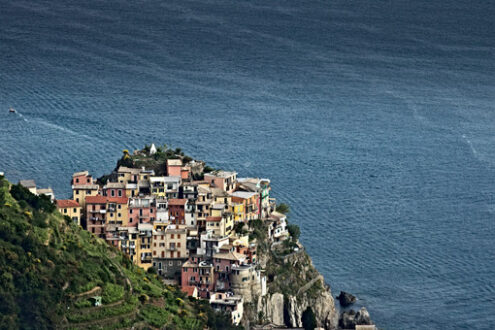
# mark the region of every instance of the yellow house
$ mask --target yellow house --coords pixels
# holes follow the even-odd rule
[[[233,203],[242,203],[244,206],[244,221],[254,220],[259,218],[259,213],[258,204],[259,194],[256,192],[236,191],[231,194]]]
[[[140,170],[139,175],[139,180],[142,181],[146,181],[150,180],[151,176],[154,176],[154,171],[152,170],[146,170],[144,167]]]
[[[210,216],[206,218],[206,230],[209,231],[209,230],[213,231],[213,235],[217,237],[221,237],[230,236],[233,232],[233,223],[234,225],[233,217],[231,213],[226,212],[221,216]]]
[[[128,226],[128,197],[107,197],[106,214],[106,221],[108,224],[122,226]]]
[[[152,260],[153,262],[152,253],[152,245],[153,225],[148,223],[141,223],[137,225],[139,234],[137,238],[136,247],[136,258],[135,263],[140,267],[146,270],[152,266]]]
[[[87,170],[81,172],[77,172],[73,174],[72,179],[72,187],[73,197],[72,199],[79,203],[83,210],[82,215],[84,215],[86,204],[86,196],[97,196],[99,193],[99,185],[95,184],[94,180]]]
[[[122,166],[120,166],[117,171],[118,182],[123,183],[137,183],[139,179],[140,172],[141,170],[140,169],[130,168]]]
[[[244,205],[243,203],[233,203],[232,206],[234,218],[234,222],[244,221],[245,217],[246,219]]]
[[[57,200],[56,202],[57,208],[60,213],[65,216],[69,216],[77,225],[81,225],[81,218],[82,208],[77,201],[73,200]]]
[[[150,187],[152,195],[158,198],[165,198],[166,196],[166,188],[165,177],[161,176],[163,177],[152,177],[149,179],[150,183]]]
[[[126,183],[125,186],[125,196],[129,198],[134,197],[139,195],[139,191],[138,186],[136,183]]]

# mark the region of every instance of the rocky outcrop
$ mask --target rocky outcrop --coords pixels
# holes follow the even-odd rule
[[[351,305],[356,302],[356,297],[349,293],[342,291],[341,291],[339,296],[335,297],[340,300],[339,301],[339,302],[342,307],[346,307]]]
[[[338,315],[335,308],[334,300],[328,287],[316,294],[316,296],[308,297],[305,293],[302,297],[288,296],[287,307],[287,311],[288,321],[286,325],[289,327],[303,327],[302,318],[303,314],[310,306],[315,315],[317,326],[326,329],[337,329],[337,321]]]
[[[355,329],[356,325],[369,325],[373,324],[369,314],[365,307],[362,307],[357,313],[353,310],[347,311],[342,313],[339,320],[339,327],[346,329]]]
[[[285,325],[284,316],[284,298],[283,294],[279,293],[275,293],[264,297],[260,297],[258,303],[258,310],[262,312],[263,318],[270,321],[273,325],[281,326]]]
[[[323,278],[314,267],[309,257],[304,251],[288,259],[280,260],[270,257],[265,259],[268,275],[271,279],[268,284],[269,288],[268,294],[263,297],[259,297],[256,304],[245,306],[245,316],[248,316],[243,324],[247,329],[256,324],[270,324],[278,326],[284,326],[292,328],[303,327],[303,315],[309,307],[313,312],[317,326],[326,329],[337,329],[339,319],[334,300],[329,287],[325,284]]]

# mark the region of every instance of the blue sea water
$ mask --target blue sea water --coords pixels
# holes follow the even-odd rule
[[[271,177],[274,196],[292,206],[291,221],[302,226],[301,240],[335,293],[343,289],[356,294],[379,326],[386,329],[495,329],[495,24],[495,5],[492,1],[358,0],[309,1],[281,0],[135,0],[36,0],[0,0],[0,168],[10,180],[33,177],[40,186],[52,186],[59,197],[68,197],[71,172],[87,169],[97,176],[110,171],[124,148],[134,149],[151,142],[167,143],[220,168],[237,170],[241,176]],[[19,113],[8,114],[10,105]]]

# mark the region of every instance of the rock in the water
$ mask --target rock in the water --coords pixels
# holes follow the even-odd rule
[[[370,317],[369,313],[366,308],[362,307],[356,314],[355,318],[356,322],[356,325],[369,325],[373,324]]]
[[[339,296],[337,296],[337,299],[339,299],[340,305],[344,307],[350,306],[351,305],[356,301],[356,297],[349,293],[342,291],[341,291]]]
[[[357,312],[352,310],[344,312],[340,315],[339,326],[344,329],[355,329],[356,325],[369,325],[373,324],[370,317],[369,312],[363,307]]]

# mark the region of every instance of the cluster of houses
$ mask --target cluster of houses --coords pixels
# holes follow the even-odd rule
[[[154,171],[141,168],[118,167],[105,184],[100,184],[86,171],[74,173],[72,177],[72,200],[56,200],[58,210],[92,233],[118,248],[136,264],[146,270],[152,267],[164,278],[175,279],[189,296],[208,300],[213,307],[220,310],[231,312],[233,324],[239,324],[242,318],[244,302],[252,302],[254,297],[266,294],[266,279],[257,261],[257,243],[249,240],[249,235],[237,234],[234,228],[255,220],[269,221],[267,236],[274,241],[288,238],[285,216],[275,211],[275,201],[270,196],[270,183],[269,179],[249,178],[237,178],[237,172],[217,171],[205,173],[203,180],[193,180],[191,164],[183,164],[182,159],[168,159],[166,165],[166,176],[155,175]]]

